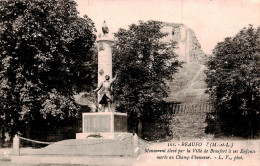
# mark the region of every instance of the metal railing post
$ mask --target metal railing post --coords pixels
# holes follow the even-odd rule
[[[138,141],[138,137],[136,133],[134,133],[133,140],[133,157],[138,157],[140,154],[140,150]]]
[[[13,137],[13,155],[15,156],[19,156],[20,154],[20,141],[18,135],[15,135],[14,139]]]

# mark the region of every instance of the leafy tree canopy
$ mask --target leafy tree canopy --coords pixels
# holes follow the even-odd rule
[[[218,111],[216,114],[218,118],[216,120],[219,125],[220,131],[226,134],[242,136],[255,136],[259,134],[260,118],[260,77],[260,26],[256,30],[250,25],[249,27],[241,30],[236,36],[227,38],[222,42],[218,43],[213,51],[214,55],[208,62],[208,70],[206,71],[207,77],[206,81],[208,85],[208,91],[216,109]],[[217,126],[214,127],[211,132],[217,131]]]
[[[174,50],[176,43],[172,42],[167,43],[163,42],[163,38],[167,36],[167,34],[161,31],[162,26],[161,22],[151,21],[146,22],[140,22],[138,25],[134,24],[130,25],[128,29],[120,29],[115,35],[115,40],[113,56],[113,63],[114,71],[119,75],[115,91],[116,100],[120,102],[119,107],[117,107],[117,111],[127,112],[133,118],[140,117],[151,114],[155,111],[159,111],[164,108],[159,106],[163,101],[163,97],[167,97],[169,88],[165,82],[166,79],[172,79],[173,73],[177,71],[178,64]]]
[[[74,116],[78,107],[74,101],[73,94],[83,88],[81,84],[92,85],[92,77],[91,72],[94,67],[92,64],[92,47],[96,38],[94,34],[95,30],[93,22],[87,16],[79,17],[76,8],[76,3],[72,0],[4,0],[0,2],[0,95],[0,114],[1,120],[7,128],[6,130],[12,131],[13,134],[24,124],[30,122],[31,126],[40,119],[51,117],[57,120],[64,119],[68,117]]]

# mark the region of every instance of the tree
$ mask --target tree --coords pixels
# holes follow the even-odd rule
[[[73,95],[76,92],[82,90],[84,84],[91,86],[93,82],[93,75],[90,74],[94,68],[92,56],[93,49],[92,48],[96,38],[94,34],[95,30],[93,22],[86,16],[80,18],[76,9],[76,3],[72,0],[5,0],[0,2],[0,66],[0,115],[2,128],[13,135],[19,131],[24,134],[26,131],[32,134],[33,132],[45,130],[45,124],[53,125],[50,124],[56,124],[65,119],[76,116],[79,106],[75,103]]]
[[[162,25],[161,22],[151,21],[146,22],[139,22],[139,25],[134,24],[130,25],[128,30],[124,29],[120,29],[115,35],[115,41],[113,55],[113,70],[118,74],[117,87],[114,91],[116,100],[120,102],[119,106],[117,107],[117,111],[123,112],[127,112],[130,118],[129,123],[130,127],[135,129],[138,125],[138,119],[146,117],[146,121],[153,118],[152,116],[156,111],[157,115],[165,109],[163,106],[163,98],[168,96],[169,88],[164,80],[171,80],[173,73],[177,71],[178,64],[174,50],[176,43],[174,42],[165,43],[162,38],[168,35],[165,33],[161,32]]]
[[[206,72],[207,77],[206,81],[208,85],[208,92],[214,105],[215,109],[213,118],[208,119],[209,123],[208,132],[215,133],[220,132],[226,135],[230,135],[246,137],[251,137],[259,136],[260,116],[260,94],[259,96],[260,88],[260,26],[257,30],[250,25],[249,27],[241,30],[236,36],[227,38],[222,42],[218,43],[213,52],[214,55],[210,59],[207,65],[208,69]]]

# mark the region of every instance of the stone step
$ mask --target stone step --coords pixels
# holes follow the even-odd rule
[[[47,146],[47,147],[35,150],[30,154],[20,154],[20,156],[11,156],[11,163],[19,165],[25,165],[29,164],[34,165],[42,165],[46,164],[53,165],[132,165],[132,164],[140,154],[144,152],[144,150],[148,145],[148,143],[140,139],[137,135],[133,135],[132,133],[116,133],[114,139],[93,138],[89,139],[72,139],[56,142]]]
[[[34,154],[43,155],[89,155],[94,156],[92,155],[115,156],[132,156],[133,152],[133,150],[132,137],[120,140],[105,139],[79,140],[66,140],[55,143],[48,146],[44,148],[40,149]]]

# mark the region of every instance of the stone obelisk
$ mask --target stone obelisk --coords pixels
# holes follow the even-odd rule
[[[108,75],[112,80],[112,49],[113,39],[113,35],[109,33],[108,27],[106,25],[104,20],[104,23],[102,27],[103,35],[99,36],[101,37],[97,39],[98,47],[98,86],[105,80],[105,76]],[[98,101],[100,101],[100,95],[98,92]],[[106,112],[108,112],[108,108],[106,106],[105,111]]]

